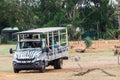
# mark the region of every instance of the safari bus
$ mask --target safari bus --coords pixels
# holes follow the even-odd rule
[[[13,50],[12,48],[8,51],[10,51],[10,54],[14,53],[13,64],[12,62],[13,66],[14,73],[18,73],[22,70],[38,70],[42,73],[45,72],[45,68],[50,65],[54,67],[54,69],[62,69],[63,61],[64,60],[68,59],[68,41],[67,28],[65,27],[49,27],[47,28],[41,28],[35,29],[19,32],[17,33],[18,41],[16,46],[16,50]]]

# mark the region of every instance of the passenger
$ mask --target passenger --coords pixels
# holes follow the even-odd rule
[[[38,35],[34,35],[33,39],[38,39]]]
[[[37,47],[37,43],[33,42],[33,46],[32,44],[33,48],[35,48]]]
[[[40,47],[40,46],[39,42],[33,42],[33,47],[35,48]],[[38,39],[38,35],[34,35],[32,39]]]
[[[34,34],[28,34],[30,35],[26,38],[28,39],[32,39],[33,35]]]
[[[41,42],[33,42],[33,47],[36,48],[41,48]]]
[[[49,48],[52,49],[52,41],[50,39],[49,44]]]
[[[54,44],[53,43],[55,49],[56,47],[57,49],[57,41],[55,37]]]
[[[58,47],[58,46],[56,38],[55,37],[54,42],[52,45],[52,40],[49,41],[49,47],[51,50],[53,45],[55,49],[56,48]]]

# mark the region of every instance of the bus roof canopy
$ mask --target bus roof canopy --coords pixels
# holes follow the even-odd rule
[[[49,27],[47,28],[39,28],[30,30],[19,32],[17,33],[20,34],[28,34],[32,33],[31,34],[33,33],[36,34],[34,33],[39,34],[41,33],[41,34],[49,32],[57,31],[62,30],[67,28],[63,27]]]

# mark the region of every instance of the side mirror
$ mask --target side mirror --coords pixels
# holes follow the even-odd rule
[[[11,47],[9,50],[10,55],[11,54],[13,54],[13,49]]]

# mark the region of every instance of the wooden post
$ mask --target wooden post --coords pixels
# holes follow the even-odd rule
[[[120,51],[118,54],[118,65],[120,65],[119,58]]]

